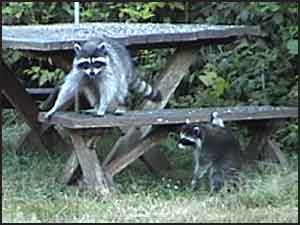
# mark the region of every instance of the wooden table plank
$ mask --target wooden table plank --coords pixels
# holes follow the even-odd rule
[[[2,48],[8,48],[41,51],[45,51],[66,50],[73,49],[74,42],[81,42],[94,37],[98,37],[102,35],[118,39],[127,46],[138,46],[142,47],[146,45],[152,46],[161,46],[164,44],[167,46],[181,43],[196,42],[204,42],[218,40],[224,40],[247,35],[261,35],[260,30],[258,26],[228,25],[185,24],[149,23],[82,23],[78,25],[69,24],[35,25],[17,25],[12,26],[2,25]]]
[[[103,117],[96,117],[89,115],[71,112],[59,112],[55,114],[49,122],[51,124],[60,124],[66,128],[75,129],[87,129],[111,127],[157,125],[180,124],[185,123],[187,119],[191,122],[205,122],[209,121],[209,116],[211,112],[215,111],[219,112],[220,117],[224,119],[224,121],[258,120],[289,118],[298,118],[298,107],[291,107],[253,106],[237,106],[235,107],[224,107],[202,108],[176,109],[164,109],[140,111],[130,111],[121,116],[111,115],[113,114],[107,114]],[[44,118],[44,113],[40,113],[39,117],[39,121],[46,122]]]

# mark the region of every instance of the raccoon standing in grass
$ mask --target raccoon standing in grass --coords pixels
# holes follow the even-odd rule
[[[236,187],[239,185],[239,173],[241,169],[242,163],[241,147],[238,141],[234,136],[230,129],[224,127],[224,124],[221,118],[217,118],[218,114],[214,112],[211,116],[210,123],[188,124],[184,125],[181,129],[180,135],[180,139],[177,146],[181,149],[191,149],[193,153],[194,164],[194,168],[191,185],[192,185],[192,189],[195,189],[200,180],[207,174],[208,174],[210,185],[210,193],[219,192],[226,182]]]
[[[137,77],[133,67],[133,63],[130,55],[125,46],[115,40],[103,36],[102,38],[90,40],[82,45],[75,43],[74,47],[75,55],[72,68],[70,72],[66,77],[58,95],[57,99],[54,105],[45,116],[48,119],[56,112],[62,108],[66,103],[74,97],[77,91],[82,92],[86,97],[96,116],[104,116],[107,111],[111,111],[117,114],[123,114],[126,110],[128,92],[131,90],[144,95],[144,97],[153,101],[161,101],[161,92],[153,89],[152,86]]]

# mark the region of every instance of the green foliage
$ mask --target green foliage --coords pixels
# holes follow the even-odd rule
[[[298,40],[292,39],[290,39],[286,44],[287,49],[288,49],[290,54],[294,55],[298,55]]]
[[[2,10],[3,22],[5,24],[46,24],[56,22],[71,22],[73,13],[73,11],[70,4],[66,2],[60,2],[52,3],[40,2],[14,2],[4,3]]]
[[[213,65],[209,64],[205,65],[203,73],[205,74],[203,75],[199,75],[198,77],[204,84],[207,88],[211,88],[211,91],[208,93],[216,97],[219,97],[224,94],[225,89],[228,87],[228,83],[226,82],[224,78],[218,76],[216,70],[216,69]]]
[[[299,121],[295,120],[291,122],[290,123],[286,122],[282,129],[281,128],[278,132],[278,142],[282,143],[281,144],[281,148],[285,148],[294,150],[294,151],[298,152],[299,150],[297,146],[299,146],[299,142],[298,133],[299,135],[298,126],[298,122]],[[290,154],[291,154],[291,152],[287,152]]]
[[[163,3],[155,2],[153,3],[143,4],[135,3],[131,3],[128,7],[120,9],[119,17],[122,18],[125,16],[127,16],[130,18],[126,21],[131,22],[136,22],[141,20],[146,21],[151,18],[155,16],[154,12],[155,12],[156,7],[161,7]]]
[[[24,73],[29,76],[31,80],[38,80],[38,84],[39,86],[43,86],[45,83],[50,82],[56,83],[64,78],[64,71],[58,68],[53,71],[50,71],[46,69],[43,69],[39,66],[33,66],[29,69],[24,70]]]
[[[131,22],[149,21],[151,19],[155,17],[157,12],[161,9],[167,8],[167,7],[173,10],[179,9],[180,10],[184,10],[184,6],[183,3],[177,2],[170,3],[164,2],[150,2],[148,3],[143,3],[145,4],[137,3],[130,3],[125,6],[125,7],[120,9],[119,18],[121,19],[126,16],[128,16],[127,17],[126,21]]]
[[[23,55],[21,51],[17,51],[4,49],[2,51],[2,56],[4,60],[5,60],[7,64],[12,65],[16,64],[20,60],[22,59]]]

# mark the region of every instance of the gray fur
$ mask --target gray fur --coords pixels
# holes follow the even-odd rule
[[[112,110],[118,114],[122,114],[124,111],[124,107],[129,90],[136,90],[136,92],[144,94],[144,97],[149,98],[154,101],[161,100],[160,91],[154,91],[150,85],[136,77],[131,57],[125,46],[114,40],[106,37],[105,37],[88,41],[82,45],[75,43],[74,48],[76,54],[73,61],[73,66],[71,71],[66,77],[54,106],[52,108],[46,115],[46,118],[48,118],[63,107],[63,105],[75,95],[76,91],[81,92],[85,95],[98,116],[104,116],[105,113]]]
[[[229,129],[218,126],[209,123],[207,124],[189,124],[183,126],[180,135],[179,146],[186,148],[190,148],[193,152],[194,166],[193,174],[191,184],[193,189],[195,189],[199,181],[207,174],[209,178],[211,192],[218,192],[224,185],[227,182],[237,185],[239,180],[238,173],[241,168],[241,149],[239,144]]]

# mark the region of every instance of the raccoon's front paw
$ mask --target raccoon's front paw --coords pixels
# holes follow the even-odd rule
[[[116,115],[122,115],[126,113],[126,109],[122,107],[120,107],[118,108],[114,111],[115,116]]]
[[[49,121],[52,117],[54,114],[54,112],[50,111],[46,113],[44,117],[46,120],[47,121]]]
[[[85,110],[80,110],[80,113],[85,114],[96,114],[97,111],[94,109],[87,109]]]
[[[98,117],[104,117],[105,113],[104,111],[97,111],[97,113],[95,115]]]

